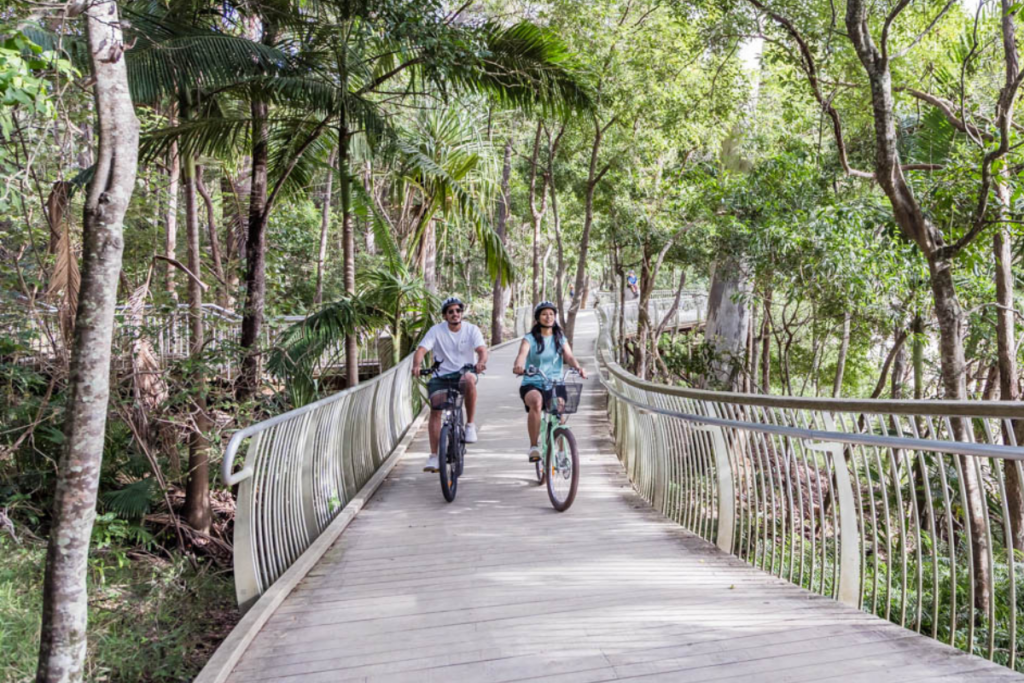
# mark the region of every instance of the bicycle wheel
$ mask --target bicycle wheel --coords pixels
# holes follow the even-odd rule
[[[549,444],[550,438],[546,433],[549,431],[550,425],[546,418],[542,421],[541,428],[541,456],[539,460],[535,462],[536,476],[539,485],[544,485],[546,481],[546,456],[544,453],[544,445]]]
[[[535,466],[537,479],[539,485],[543,485],[546,480],[546,467],[543,456],[541,459],[535,462]]]
[[[559,427],[554,430],[552,443],[548,453],[547,462],[547,488],[550,500],[554,508],[561,512],[566,510],[572,505],[577,491],[579,479],[579,460],[577,446],[574,436],[567,427]]]
[[[455,441],[449,424],[444,424],[442,428],[439,437],[438,452],[439,464],[438,468],[443,496],[447,502],[451,502],[455,499],[457,490],[458,466],[456,451],[453,447]]]

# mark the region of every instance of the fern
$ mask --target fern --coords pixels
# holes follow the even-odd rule
[[[107,508],[121,518],[128,520],[141,520],[149,511],[153,500],[154,478],[143,478],[120,489],[106,492],[102,494],[102,499]]]

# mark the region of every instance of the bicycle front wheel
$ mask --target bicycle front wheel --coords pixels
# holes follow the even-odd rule
[[[446,424],[442,426],[439,437],[438,451],[439,463],[439,471],[442,493],[447,502],[451,502],[456,498],[458,473],[457,442],[457,434],[454,434],[450,426]]]
[[[579,481],[579,459],[577,446],[573,433],[566,427],[559,427],[554,431],[552,443],[545,462],[548,494],[553,507],[560,512],[567,510],[572,504],[576,495]]]

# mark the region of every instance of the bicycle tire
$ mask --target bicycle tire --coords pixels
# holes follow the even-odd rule
[[[547,490],[551,504],[558,512],[565,512],[573,503],[577,492],[579,480],[579,461],[578,450],[574,435],[567,427],[557,427],[554,432],[546,463],[547,477]]]
[[[441,484],[442,493],[446,501],[450,503],[455,499],[457,492],[457,462],[449,457],[453,435],[450,426],[446,424],[441,427],[438,445],[439,473]]]
[[[545,462],[543,457],[534,463],[536,472],[537,481],[538,485],[544,485],[546,480],[546,467]]]

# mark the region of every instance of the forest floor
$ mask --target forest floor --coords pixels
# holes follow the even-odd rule
[[[202,561],[196,567],[177,553],[170,557],[123,549],[114,543],[92,552],[89,562],[89,618],[86,680],[108,682],[178,682],[192,679],[238,620],[231,573]],[[46,550],[45,543],[22,539],[20,544],[7,535],[0,536],[0,682],[20,683],[34,680],[39,643],[42,587]]]

